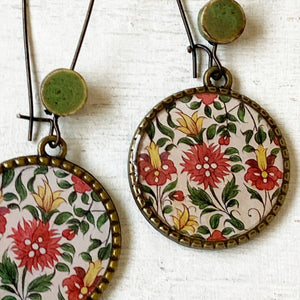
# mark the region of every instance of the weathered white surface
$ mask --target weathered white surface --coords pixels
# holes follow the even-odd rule
[[[192,79],[190,54],[186,53],[187,39],[177,8],[175,0],[105,0],[96,2],[90,25],[77,67],[88,83],[90,95],[87,106],[76,115],[61,120],[62,133],[69,146],[68,159],[91,171],[102,183],[111,195],[118,210],[122,225],[123,247],[118,270],[101,299],[175,299],[196,299],[291,300],[300,299],[300,194],[299,188],[300,110],[300,2],[292,0],[279,1],[240,0],[248,19],[247,27],[241,38],[232,44],[221,47],[219,54],[224,65],[232,71],[235,89],[260,103],[277,121],[286,137],[291,157],[292,173],[290,188],[286,203],[270,227],[256,239],[244,245],[225,251],[204,251],[185,248],[170,241],[155,231],[147,222],[138,210],[131,195],[127,180],[127,154],[133,132],[146,113],[163,98],[177,91],[202,84],[202,79]],[[22,37],[21,1],[1,0],[0,21],[0,102],[0,161],[18,156],[36,153],[37,142],[48,133],[47,125],[35,126],[35,142],[27,142],[27,121],[16,120],[15,114],[28,112]],[[89,0],[39,1],[30,1],[30,7],[35,63],[35,82],[39,84],[46,74],[58,67],[69,67]],[[190,0],[185,2],[191,19],[195,24],[197,12],[206,1]],[[36,112],[41,114],[42,108],[36,99]]]

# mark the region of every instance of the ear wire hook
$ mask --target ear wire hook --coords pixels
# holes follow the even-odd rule
[[[28,138],[29,142],[32,140],[33,124],[35,122],[48,122],[50,125],[50,135],[56,134],[56,141],[50,145],[53,149],[59,145],[61,136],[58,121],[59,116],[54,114],[53,119],[49,118],[44,118],[34,117],[33,100],[32,86],[31,69],[30,59],[29,42],[28,33],[27,10],[27,0],[22,0],[22,9],[23,29],[24,49],[25,55],[26,73],[28,93],[29,109],[29,116],[20,114],[17,115],[18,118],[24,119],[29,121]],[[76,65],[83,42],[93,8],[94,0],[90,0],[89,6],[86,15],[80,36],[70,68],[72,70],[74,70]]]
[[[212,75],[215,80],[219,80],[223,75],[223,69],[219,59],[217,56],[217,44],[211,44],[213,45],[213,49],[212,50],[208,47],[202,44],[195,44],[187,19],[181,0],[176,0],[185,29],[187,34],[190,45],[188,46],[187,51],[192,54],[193,74],[193,78],[197,78],[197,49],[203,50],[208,54],[209,58],[209,67],[213,67],[213,62],[215,63],[219,70],[218,74],[214,74]]]

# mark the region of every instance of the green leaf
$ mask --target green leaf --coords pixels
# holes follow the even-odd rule
[[[201,102],[197,101],[193,101],[190,105],[190,107],[189,108],[193,110],[194,110],[198,109],[201,105]]]
[[[216,229],[219,225],[220,219],[223,215],[219,214],[216,214],[210,217],[210,225],[212,229]]]
[[[216,101],[215,100],[213,104],[214,106],[217,110],[222,110],[223,108],[220,102]]]
[[[272,155],[277,155],[280,151],[282,149],[278,148],[274,148],[271,152]]]
[[[57,182],[58,186],[63,189],[68,189],[73,186],[72,184],[65,180],[60,180],[62,181]]]
[[[201,213],[200,217],[201,217],[206,214],[209,213],[216,211],[216,209],[214,208],[205,208]]]
[[[243,147],[243,151],[248,153],[256,151],[255,150],[255,148],[254,147],[250,145],[247,145]]]
[[[65,299],[62,294],[60,290],[59,289],[58,296],[58,300],[65,300]]]
[[[248,130],[242,133],[245,137],[245,140],[246,144],[249,144],[250,140],[251,141],[253,134],[253,130]]]
[[[222,230],[222,235],[228,235],[232,233],[233,231],[234,233],[234,229],[230,227],[227,227]]]
[[[224,123],[226,119],[227,119],[226,114],[222,114],[224,115],[220,115],[216,117],[215,118],[216,122],[220,123]]]
[[[240,230],[244,230],[245,228],[244,223],[236,218],[232,216],[231,215],[231,219],[227,219],[225,222],[225,223],[228,222],[232,225],[237,229]]]
[[[81,199],[82,203],[87,204],[89,203],[89,196],[85,193],[84,193],[81,195]]]
[[[28,298],[32,300],[42,300],[42,299],[41,295],[37,293],[33,293],[33,294],[28,295]]]
[[[53,274],[47,275],[43,275],[37,278],[36,278],[29,283],[27,290],[28,293],[35,292],[40,292],[38,293],[49,291],[52,284],[51,280],[52,280],[55,274],[54,272]],[[56,267],[58,265],[57,263]]]
[[[11,260],[7,255],[7,252],[5,252],[2,257],[2,261],[0,264],[0,276],[2,280],[2,283],[5,284],[16,286],[18,281],[18,269],[16,263]]]
[[[177,178],[176,180],[170,183],[164,188],[163,193],[163,194],[172,190],[175,188],[176,188],[178,180]]]
[[[200,188],[197,189],[192,187],[188,184],[188,189],[190,194],[189,197],[192,201],[193,204],[199,206],[200,209],[203,209],[207,207],[208,206],[213,204],[213,202],[211,198],[207,192]]]
[[[44,175],[48,173],[48,167],[43,165],[35,169],[34,174],[35,175],[43,174]]]
[[[60,263],[57,263],[55,267],[57,271],[58,270],[60,272],[68,272],[69,274],[70,270],[69,267],[64,263],[58,262]]]
[[[71,218],[73,219],[68,220],[67,224],[79,225],[80,223],[81,222],[77,219],[75,218]]]
[[[55,172],[54,170],[54,175],[55,173],[56,177],[60,178],[64,178],[68,176],[70,174],[61,170],[56,170]]]
[[[235,124],[230,122],[227,127],[230,132],[236,134],[237,130],[237,128]]]
[[[234,155],[230,156],[229,160],[233,162],[237,162],[242,161],[240,157],[237,155]]]
[[[181,98],[180,101],[184,103],[187,103],[191,101],[192,97],[190,96],[185,96]]]
[[[260,202],[264,204],[263,200],[260,194],[256,191],[245,185],[249,194],[251,195],[250,199],[256,199],[260,201]]]
[[[6,296],[1,299],[2,300],[18,300],[13,296]]]
[[[231,99],[231,97],[229,96],[224,95],[220,95],[219,97],[222,102],[225,103],[229,102]]]
[[[101,200],[97,193],[93,191],[92,191],[91,195],[93,200],[96,202],[101,202]]]
[[[71,264],[73,263],[73,258],[69,253],[65,252],[61,254],[61,257],[66,261]]]
[[[39,220],[39,215],[38,211],[34,206],[30,205],[26,205],[23,209],[25,209],[29,211],[33,217],[34,219]]]
[[[240,172],[241,170],[245,170],[244,166],[237,164],[235,166],[234,164],[231,168],[231,172],[236,173]]]
[[[25,200],[27,196],[27,191],[22,181],[21,175],[23,174],[21,173],[20,173],[17,178],[15,182],[15,186],[16,190],[20,197],[21,201]]]
[[[161,133],[169,137],[173,140],[174,138],[174,134],[173,130],[172,130],[166,126],[161,123],[160,122],[157,118],[156,121],[157,127]]]
[[[175,101],[173,102],[168,104],[166,108],[167,113],[169,113],[172,109],[176,108],[176,102]]]
[[[279,187],[273,194],[271,198],[271,200],[273,200],[278,197],[281,191],[281,190]]]
[[[160,138],[157,142],[156,144],[160,147],[162,147],[170,140],[167,138]]]
[[[210,231],[208,227],[204,225],[202,226],[200,226],[197,230],[198,233],[206,235],[206,234],[210,234]]]
[[[227,113],[227,117],[230,121],[235,122],[239,120],[233,115],[229,113]]]
[[[229,201],[227,205],[227,207],[232,207],[237,206],[239,209],[239,202],[235,199],[233,199]]]
[[[260,122],[263,118],[261,114],[258,114],[257,118],[259,123],[260,123]]]
[[[141,188],[143,192],[151,194],[156,200],[156,196],[152,189],[150,187],[146,185],[141,185]]]
[[[238,111],[238,117],[240,121],[244,122],[245,114],[245,110],[244,103],[240,103]]]
[[[82,217],[86,215],[88,211],[81,208],[74,208],[74,212],[77,217]]]
[[[15,194],[11,193],[7,193],[3,195],[4,201],[7,201],[18,200],[18,198]]]
[[[28,190],[32,193],[35,193],[34,187],[35,177],[34,175],[28,182],[27,185]]]
[[[74,191],[70,193],[68,197],[68,201],[71,206],[72,206],[74,202],[75,202],[77,198],[77,194],[76,191]]]
[[[107,222],[109,218],[107,214],[108,213],[105,213],[101,215],[97,220],[97,227],[99,231],[103,225]]]
[[[111,254],[112,246],[112,244],[110,243],[105,247],[100,249],[98,253],[98,258],[101,260],[105,260],[109,258]]]
[[[9,292],[15,294],[15,290],[10,286],[8,285],[1,285],[0,288],[2,290],[8,291]]]
[[[173,207],[169,205],[165,206],[163,210],[163,214],[169,214],[173,211]]]
[[[218,134],[224,131],[225,133],[227,131],[227,127],[224,125],[222,125],[218,128],[217,133]]]
[[[63,212],[59,214],[58,214],[54,222],[57,225],[61,225],[65,223],[69,218],[73,216],[70,212]]]
[[[168,151],[166,152],[170,151],[175,147],[177,146],[173,144],[170,144],[165,147],[165,151]]]
[[[168,113],[167,121],[168,125],[172,128],[176,128],[177,126],[173,121],[171,115]]]
[[[65,243],[61,245],[60,248],[65,251],[72,253],[74,256],[75,252],[75,249],[73,245],[69,243]]]
[[[235,177],[233,176],[232,180],[228,182],[227,183],[225,187],[222,192],[222,199],[223,203],[225,203],[237,196],[239,192],[238,189],[238,185],[236,185]]]
[[[192,146],[194,145],[194,142],[190,139],[186,137],[182,137],[184,138],[180,138],[177,143],[178,144],[182,143],[185,144]]]
[[[236,154],[237,153],[238,155],[239,151],[237,148],[233,147],[230,147],[225,150],[225,155],[229,155]]]
[[[210,118],[211,118],[212,110],[210,106],[208,105],[206,105],[204,111],[205,115]]]
[[[87,233],[89,229],[89,225],[86,221],[82,221],[80,224],[80,229],[83,234],[83,235]]]
[[[216,133],[216,131],[217,125],[215,124],[213,124],[207,128],[207,133],[206,131],[207,139],[209,140],[213,139]]]
[[[91,262],[92,262],[92,258],[90,254],[86,252],[82,252],[80,255],[84,261]]]
[[[88,248],[88,252],[89,252],[101,246],[102,242],[101,240],[97,239],[91,239],[92,242]]]
[[[267,138],[267,134],[264,131],[261,125],[258,129],[257,133],[255,135],[255,141],[259,144],[263,144],[263,143],[266,139]]]
[[[95,225],[95,220],[93,214],[89,211],[87,214],[87,220],[93,225]]]
[[[15,174],[14,169],[10,169],[10,170],[5,171],[2,176],[2,186],[0,187],[4,188],[8,186],[12,181],[14,177]]]
[[[15,203],[12,203],[6,206],[11,210],[13,210],[18,209],[20,212],[20,206],[19,205]]]
[[[145,130],[149,137],[151,141],[153,140],[155,133],[155,127],[153,123],[154,122],[150,122],[147,126]]]

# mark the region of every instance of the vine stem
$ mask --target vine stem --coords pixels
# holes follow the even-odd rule
[[[220,206],[221,207],[221,211],[225,212],[226,214],[230,216],[230,215],[226,208],[224,208],[219,200],[216,195],[214,190],[210,185],[210,190],[214,198]],[[215,205],[214,206],[217,208]]]
[[[27,269],[28,268],[24,267],[22,275],[22,294],[24,299],[28,298],[27,297],[27,294],[25,298],[24,297],[25,282],[26,272],[27,274]]]
[[[245,108],[248,112],[249,113],[252,120],[253,121],[255,130],[257,131],[258,129],[256,122],[252,114],[247,106],[245,106]]]

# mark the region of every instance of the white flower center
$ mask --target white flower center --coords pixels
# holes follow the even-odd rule
[[[39,236],[38,241],[40,244],[43,240],[43,238],[41,237],[40,238]]]
[[[41,254],[46,254],[46,249],[42,247],[39,249],[39,250]]]
[[[37,250],[39,247],[40,246],[36,243],[35,243],[33,244],[32,245],[32,249]]]
[[[207,163],[206,163],[202,166],[206,169],[209,169],[210,167],[211,166]]]
[[[204,158],[205,161],[208,161],[209,159],[206,155]]]
[[[168,165],[164,165],[161,167],[165,170],[167,170],[168,169]]]
[[[208,177],[210,176],[210,171],[208,170],[205,171],[205,176]]]
[[[35,252],[33,250],[29,252],[28,256],[31,258],[33,258],[35,256]]]
[[[197,164],[196,167],[197,170],[200,170],[202,168],[201,164]]]
[[[212,163],[211,166],[214,170],[215,169],[217,168],[217,164],[216,163]]]
[[[31,245],[31,241],[28,239],[27,238],[24,242],[24,244],[28,246]]]

